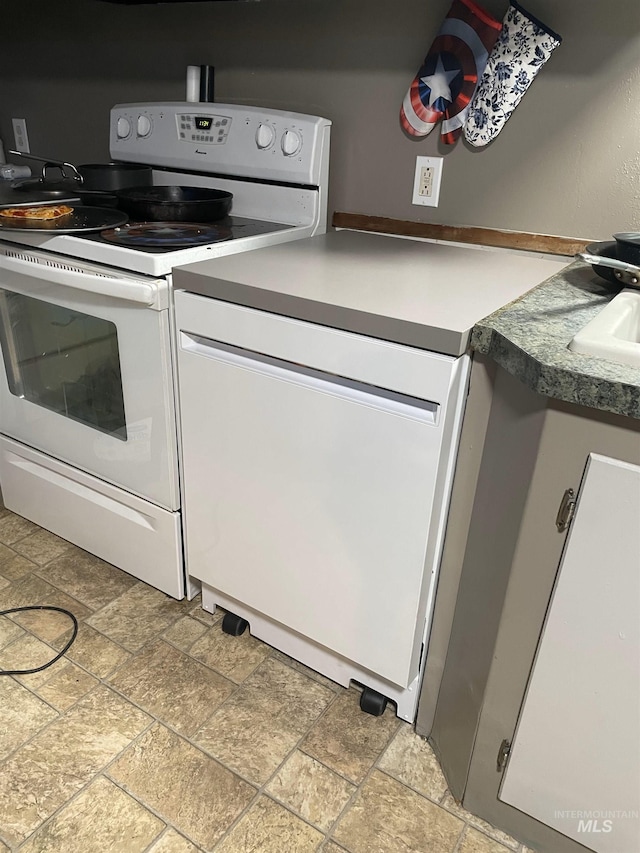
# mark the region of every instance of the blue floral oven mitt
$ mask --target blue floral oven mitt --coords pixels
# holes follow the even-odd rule
[[[492,49],[471,103],[464,127],[464,136],[471,145],[478,147],[484,146],[496,137],[553,51],[562,41],[561,37],[547,27],[516,2],[512,0],[503,20],[501,31]]]

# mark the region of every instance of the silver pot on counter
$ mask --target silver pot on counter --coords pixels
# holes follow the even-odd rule
[[[630,287],[640,287],[640,232],[620,232],[613,235],[614,241],[590,244],[585,251],[577,254],[576,258],[591,264],[595,272],[602,278],[614,284]]]

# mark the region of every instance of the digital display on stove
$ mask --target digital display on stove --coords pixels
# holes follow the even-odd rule
[[[195,117],[194,119],[196,128],[199,130],[210,130],[213,124],[213,119],[210,117]]]

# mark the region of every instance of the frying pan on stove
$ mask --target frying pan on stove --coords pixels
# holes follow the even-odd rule
[[[131,220],[138,222],[187,222],[204,223],[211,222],[224,218],[230,211],[233,197],[232,193],[220,190],[197,187],[167,186],[131,187],[117,191],[118,208],[128,214]]]

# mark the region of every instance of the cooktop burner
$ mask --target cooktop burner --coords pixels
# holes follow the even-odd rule
[[[139,223],[131,222],[123,226],[95,233],[84,233],[79,235],[82,239],[96,242],[117,244],[138,251],[153,253],[164,253],[191,246],[198,246],[281,231],[293,227],[286,224],[232,216],[227,216],[213,223],[147,222]]]
[[[129,223],[101,232],[101,237],[105,240],[127,246],[140,247],[180,248],[195,245],[207,244],[231,239],[232,235],[231,228],[204,223],[166,222],[147,222],[145,223]]]

